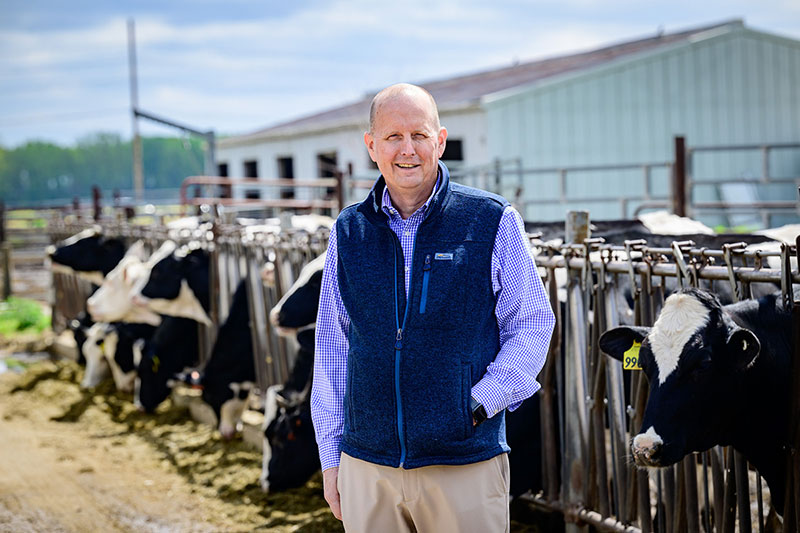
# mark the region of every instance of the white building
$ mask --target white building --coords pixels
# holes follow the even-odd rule
[[[442,124],[449,130],[445,161],[451,169],[488,165],[497,160],[516,160],[519,169],[646,163],[672,161],[673,137],[683,134],[688,145],[800,143],[800,42],[747,28],[739,19],[714,25],[609,45],[603,48],[420,84],[433,94],[439,107]],[[368,109],[374,94],[367,94],[360,101],[218,142],[219,174],[234,177],[310,179],[331,176],[336,169],[351,177],[375,179],[378,173],[363,144],[363,133],[368,127]],[[576,175],[558,186],[558,173],[522,172],[498,190],[510,198],[519,187],[522,202],[538,196],[539,204],[522,209],[527,219],[562,219],[567,197],[581,200],[568,208],[589,208],[597,219],[629,216],[639,202],[668,194],[670,167],[661,164],[643,181],[639,175],[629,179],[623,171],[610,175]],[[694,178],[703,179],[701,175],[759,176],[764,166],[761,149],[751,153],[696,160]],[[767,155],[774,176],[800,176],[800,146]],[[758,189],[752,194],[763,200],[797,196],[792,184],[788,183]],[[726,190],[712,187],[695,195],[705,200],[723,198]],[[621,204],[600,199],[611,195],[632,200]],[[310,190],[296,190],[296,198],[308,198]],[[552,205],[541,202],[542,195],[553,195]],[[777,219],[782,222],[797,219],[796,213]],[[731,168],[731,161],[742,162],[743,168]],[[599,200],[595,203],[585,201],[594,194]]]

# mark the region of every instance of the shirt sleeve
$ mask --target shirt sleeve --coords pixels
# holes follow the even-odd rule
[[[501,217],[493,249],[491,275],[497,303],[495,312],[498,324],[501,348],[493,362],[488,365],[486,375],[472,388],[472,396],[484,406],[489,417],[507,408],[512,411],[541,387],[536,378],[544,365],[555,323],[555,319],[536,265],[521,217],[515,208],[508,206]]]
[[[346,382],[346,367],[349,344],[347,333],[349,328],[349,317],[342,301],[338,285],[337,266],[338,262],[336,228],[335,224],[331,231],[323,271],[319,307],[316,325],[313,382],[310,401],[312,419],[314,426],[322,470],[338,466],[340,458],[339,445],[342,438],[344,421],[343,406]]]

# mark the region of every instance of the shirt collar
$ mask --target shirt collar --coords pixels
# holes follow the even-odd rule
[[[399,213],[393,205],[390,196],[388,187],[384,187],[382,198],[382,203],[381,208],[387,215],[392,216],[392,210],[399,215]],[[438,189],[441,182],[441,168],[439,168],[437,175],[437,181],[429,197],[426,201],[412,216],[420,212],[425,213]]]

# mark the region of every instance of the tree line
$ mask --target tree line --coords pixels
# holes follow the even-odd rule
[[[133,190],[132,148],[130,140],[123,140],[118,134],[98,133],[80,140],[73,146],[66,147],[47,142],[33,141],[11,149],[0,146],[0,197],[9,205],[29,205],[50,200],[70,199],[76,196],[83,198],[90,197],[93,185],[100,187],[104,198],[110,201],[113,190],[128,191]],[[202,141],[190,138],[144,137],[142,143],[144,181],[146,189],[177,188],[186,176],[203,174],[204,157]]]

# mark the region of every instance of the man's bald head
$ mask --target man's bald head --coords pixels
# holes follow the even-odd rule
[[[406,83],[400,83],[388,87],[380,91],[373,99],[370,107],[369,126],[369,131],[373,132],[376,115],[383,104],[396,98],[419,98],[427,100],[430,103],[432,115],[434,117],[436,130],[440,129],[440,124],[437,106],[433,96],[426,90],[418,86]]]

